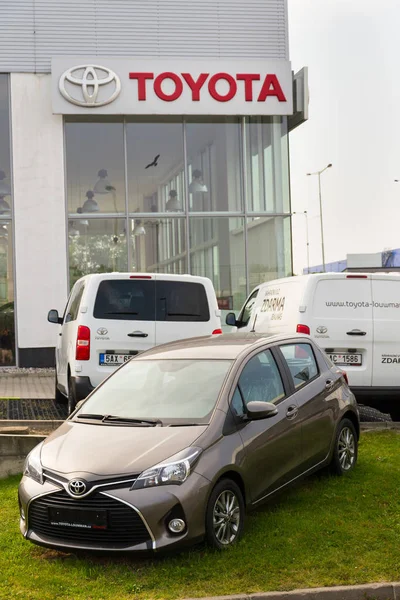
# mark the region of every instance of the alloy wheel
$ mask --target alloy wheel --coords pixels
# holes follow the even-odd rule
[[[234,492],[230,490],[224,490],[218,497],[214,505],[213,514],[213,525],[216,538],[221,544],[226,545],[232,544],[236,539],[238,535],[240,523],[240,508],[238,499]]]
[[[340,433],[338,440],[338,456],[340,465],[343,471],[347,471],[351,469],[355,461],[356,449],[356,445],[354,436],[352,432],[349,427],[343,427]]]

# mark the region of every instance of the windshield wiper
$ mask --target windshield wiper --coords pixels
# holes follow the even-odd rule
[[[107,312],[103,314],[114,315],[122,314],[129,315],[136,315],[140,314],[138,312],[126,311],[110,311],[112,312]]]
[[[176,423],[168,425],[170,427],[178,427],[195,426],[207,426],[210,424],[208,423],[194,423],[190,422],[192,423]]]
[[[86,413],[75,416],[79,419],[83,419],[98,420],[104,422],[114,422],[129,423],[141,425],[146,426],[155,426],[159,424],[162,425],[162,421],[158,419],[148,419],[132,418],[120,416],[113,415],[91,414],[84,414]]]

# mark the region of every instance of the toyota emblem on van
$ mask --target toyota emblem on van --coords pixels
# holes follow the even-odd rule
[[[323,326],[320,326],[316,328],[317,333],[322,334],[322,335],[327,333],[328,330],[327,327]]]
[[[108,331],[106,328],[99,328],[98,327],[97,332],[100,336],[104,336],[107,335]]]

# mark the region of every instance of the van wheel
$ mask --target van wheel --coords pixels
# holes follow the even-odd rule
[[[57,373],[55,376],[55,403],[58,404],[65,404],[67,401],[67,399],[61,392],[58,388],[58,384]]]
[[[332,460],[330,465],[332,472],[340,476],[353,470],[357,461],[358,451],[358,443],[357,436],[354,425],[350,420],[345,418],[340,422],[336,433],[334,449]]]
[[[223,479],[217,483],[212,492],[208,502],[206,513],[206,538],[208,543],[213,547],[219,550],[225,549],[236,543],[240,536],[243,530],[245,510],[243,497],[239,486],[233,481],[229,479]]]
[[[68,416],[75,410],[76,404],[76,400],[72,383],[72,379],[70,376],[68,379],[68,399],[67,406]]]

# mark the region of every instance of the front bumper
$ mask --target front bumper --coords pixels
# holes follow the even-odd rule
[[[71,530],[64,536],[58,525],[52,530],[49,522],[42,526],[46,510],[46,506],[63,493],[68,502],[79,508],[80,500],[69,498],[60,486],[47,481],[42,485],[27,477],[23,477],[19,489],[19,499],[21,511],[20,530],[24,537],[36,544],[59,549],[148,552],[181,547],[195,543],[204,537],[205,529],[205,512],[211,483],[202,476],[194,472],[182,485],[170,485],[132,491],[127,487],[117,489],[109,487],[98,490],[85,498],[89,501],[91,497],[114,503],[131,510],[136,520],[140,518],[148,532],[147,540],[138,542],[134,535],[130,541],[125,534],[123,543],[110,543],[101,537],[101,532],[96,532],[96,536],[85,534],[85,530],[79,530],[76,539],[71,539]],[[183,534],[173,535],[167,528],[168,516],[178,511],[183,516],[187,526]],[[37,506],[41,507],[42,512],[39,518],[34,514]]]

